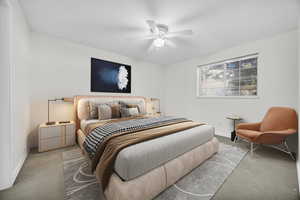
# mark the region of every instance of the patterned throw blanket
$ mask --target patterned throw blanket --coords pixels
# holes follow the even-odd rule
[[[94,160],[96,154],[98,149],[106,138],[115,134],[117,134],[127,132],[131,133],[143,130],[152,128],[181,122],[188,121],[186,118],[182,118],[166,116],[160,116],[162,117],[148,118],[142,118],[123,121],[110,123],[98,127],[92,130],[86,138],[83,144],[83,146],[88,155],[91,160]]]

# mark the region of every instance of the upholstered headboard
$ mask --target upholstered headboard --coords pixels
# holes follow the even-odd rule
[[[77,131],[80,127],[80,120],[82,120],[89,119],[90,115],[89,108],[89,102],[101,103],[105,103],[115,101],[122,101],[129,104],[136,104],[136,103],[140,104],[144,108],[147,113],[148,111],[148,107],[150,106],[146,105],[149,103],[148,99],[144,97],[130,96],[75,96],[74,99],[74,113],[75,117],[76,129]]]

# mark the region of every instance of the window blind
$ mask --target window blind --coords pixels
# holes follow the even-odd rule
[[[197,67],[197,96],[201,97],[209,96],[207,97],[232,96],[257,96],[257,66],[258,54],[250,54],[252,55],[243,56],[212,63],[201,65]]]

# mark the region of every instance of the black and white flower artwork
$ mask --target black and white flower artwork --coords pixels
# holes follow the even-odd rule
[[[117,63],[109,61],[93,58],[91,58],[91,92],[102,92],[125,93],[131,93],[131,66],[125,64]]]

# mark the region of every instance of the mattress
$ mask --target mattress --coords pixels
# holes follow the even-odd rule
[[[122,150],[118,155],[115,162],[114,169],[117,174],[124,180],[127,181],[133,179],[150,171],[169,161],[174,159],[179,156],[211,140],[214,136],[214,128],[209,125],[203,125],[198,127],[197,127],[162,137],[140,143],[130,146]]]
[[[164,190],[178,181],[182,177],[191,171],[217,152],[219,147],[218,140],[214,137],[213,139],[174,159],[132,180],[128,181],[122,181],[118,175],[114,173],[110,178],[109,185],[105,191],[105,196],[107,200],[146,200],[155,199],[154,197]],[[175,199],[176,197],[172,195],[167,199]],[[187,199],[181,196],[181,199]],[[192,198],[195,199],[203,199],[201,198]],[[163,198],[157,198],[160,199],[165,199]]]
[[[128,181],[140,176],[154,169],[199,146],[211,140],[214,136],[214,128],[209,125],[203,125],[194,128],[147,141],[140,143],[127,147],[120,152],[117,157],[114,166],[114,170],[119,177],[124,181]],[[83,130],[89,123],[93,123],[98,120],[81,120],[81,130]]]

